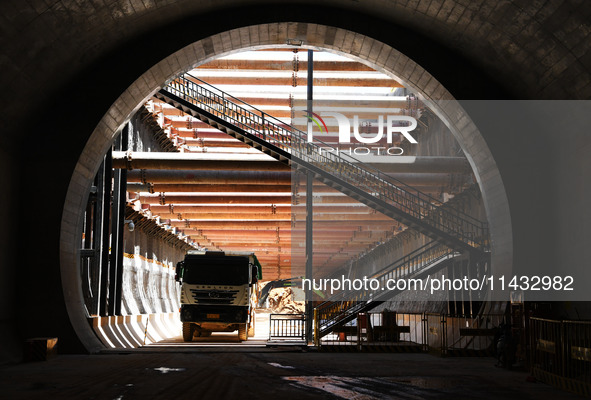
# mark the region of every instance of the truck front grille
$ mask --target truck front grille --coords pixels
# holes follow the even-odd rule
[[[191,289],[191,292],[194,299],[198,304],[232,304],[236,298],[239,292],[238,290],[207,290]]]

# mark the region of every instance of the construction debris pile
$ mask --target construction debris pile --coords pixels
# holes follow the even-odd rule
[[[276,288],[271,290],[266,303],[267,307],[259,311],[284,314],[299,314],[304,312],[305,308],[304,301],[298,301],[294,300],[294,293],[291,287],[285,288]]]

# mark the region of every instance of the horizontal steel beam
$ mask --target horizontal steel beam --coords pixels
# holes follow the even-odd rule
[[[147,169],[128,171],[128,182],[153,183],[205,184],[251,184],[255,185],[274,184],[291,185],[292,174],[288,171],[275,172],[263,171],[237,171],[229,170],[232,166],[226,166],[225,170],[206,171],[186,170],[153,170]]]
[[[171,226],[180,228],[211,229],[221,229],[225,228],[234,229],[261,230],[267,230],[270,228],[276,229],[277,228],[291,228],[291,222],[285,221],[261,221],[254,223],[250,221],[202,221],[190,223],[183,221],[173,221]]]
[[[190,147],[213,147],[236,148],[249,148],[251,147],[237,140],[218,140],[212,139],[204,140],[206,139],[192,138],[186,137],[179,139],[180,143],[186,145]]]
[[[293,70],[294,65],[293,61],[271,60],[213,60],[196,68],[199,70],[209,69],[216,70],[264,70],[266,71],[271,70],[288,71]],[[314,61],[314,71],[374,71],[374,69],[359,62],[325,61]],[[299,61],[298,65],[300,70],[304,71],[307,67],[307,61]]]
[[[261,206],[230,206],[226,205],[206,206],[201,205],[191,206],[186,206],[180,205],[176,206],[168,205],[150,205],[149,210],[155,215],[160,215],[163,219],[172,218],[180,213],[234,213],[238,214],[245,213],[259,213],[282,214],[291,214],[291,205]]]
[[[181,195],[170,195],[156,196],[140,195],[139,199],[142,204],[159,204],[163,205],[168,204],[291,204],[291,195],[279,196],[211,196],[205,195],[201,196]]]
[[[221,213],[187,213],[182,215],[182,221],[216,220],[245,220],[260,221],[265,220],[269,221],[274,220],[292,221],[292,215],[286,214],[255,214],[249,213],[239,214],[231,213],[227,214]],[[314,221],[389,221],[393,222],[391,218],[380,213],[370,214],[362,214],[314,213]],[[173,215],[175,222],[180,220]]]
[[[268,204],[292,204],[292,194],[261,196],[246,196],[242,195],[230,196],[191,195],[146,195],[140,194],[139,199],[142,204],[158,204],[162,205],[171,204],[233,204],[240,205],[257,204],[261,205]],[[322,196],[314,199],[315,204],[344,204],[359,203],[354,199],[344,195],[341,196],[335,195],[333,196]]]
[[[275,193],[291,193],[292,188],[291,185],[265,185],[243,184],[154,184],[132,183],[127,183],[127,192],[147,192],[151,193],[172,192],[210,193],[217,192],[235,193],[240,192],[252,192]]]
[[[137,169],[178,170],[231,170],[264,171],[290,171],[290,167],[282,163],[276,161],[266,155],[244,154],[189,153],[137,153],[113,152],[113,168],[126,169],[130,170]]]
[[[203,229],[225,229],[266,230],[270,228],[274,229],[279,228],[288,228],[297,229],[292,227],[291,221],[205,221],[196,221],[192,222],[184,221],[171,221],[171,226],[182,229],[186,228]],[[325,230],[336,230],[340,231],[345,230],[358,231],[378,229],[390,230],[395,228],[397,223],[388,221],[356,221],[352,223],[349,221],[317,221],[314,226],[314,229]]]
[[[224,85],[271,85],[292,86],[294,80],[290,77],[227,77],[209,76],[205,74],[194,74],[199,78],[208,83],[215,86]],[[358,87],[387,87],[391,88],[404,87],[399,83],[392,79],[370,78],[318,78],[313,81],[314,87],[333,87],[337,86]],[[306,86],[307,82],[307,77],[298,77],[296,80],[298,86]],[[192,80],[190,76],[186,77],[190,80]],[[195,83],[201,83],[196,80]]]

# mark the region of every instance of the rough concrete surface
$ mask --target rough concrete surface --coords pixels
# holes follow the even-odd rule
[[[528,373],[495,368],[493,358],[443,358],[422,354],[327,353],[304,351],[297,348],[256,348],[184,346],[179,339],[177,345],[166,348],[146,348],[127,353],[94,355],[61,355],[47,362],[36,362],[0,368],[1,398],[8,399],[98,399],[120,400],[143,399],[316,399],[520,399],[574,399],[578,397],[541,383],[528,382]]]

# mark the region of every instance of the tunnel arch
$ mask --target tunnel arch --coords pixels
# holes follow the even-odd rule
[[[285,46],[288,40],[302,41],[302,47],[323,49],[347,55],[393,77],[422,97],[441,120],[449,127],[467,156],[481,190],[490,228],[492,244],[492,268],[497,272],[510,272],[512,267],[512,231],[507,196],[498,170],[492,155],[484,139],[466,113],[448,90],[433,76],[421,66],[389,45],[350,30],[311,23],[295,22],[261,24],[229,30],[197,41],[164,58],[139,77],[113,103],[94,130],[84,148],[72,175],[64,206],[60,234],[61,276],[67,310],[72,324],[78,336],[88,351],[98,351],[103,347],[86,321],[83,305],[78,265],[82,220],[90,186],[103,155],[108,149],[123,125],[151,95],[167,81],[197,65],[202,64],[224,55],[249,49]]]

